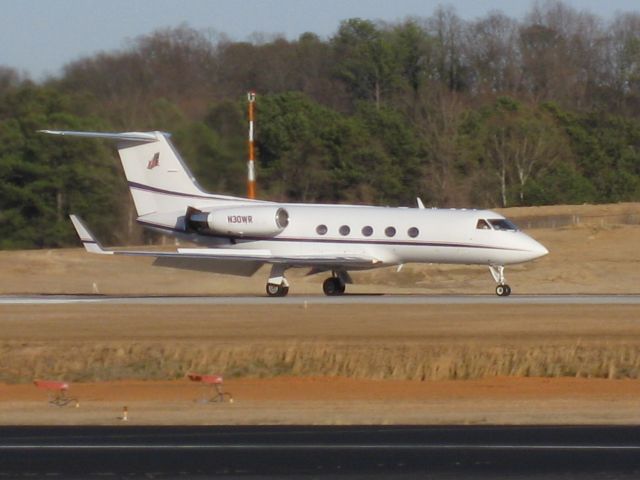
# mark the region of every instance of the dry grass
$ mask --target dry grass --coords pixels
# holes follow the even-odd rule
[[[488,348],[462,345],[446,346],[395,345],[374,349],[366,346],[296,342],[274,345],[232,346],[179,344],[170,346],[162,343],[143,342],[127,344],[99,343],[91,345],[69,344],[64,352],[45,344],[30,344],[25,347],[8,343],[0,344],[0,381],[7,383],[27,383],[36,378],[61,378],[76,382],[111,381],[125,379],[158,380],[183,378],[188,371],[223,372],[229,378],[289,376],[317,376],[322,375],[366,379],[437,380],[475,379],[496,376],[540,377],[576,377],[620,379],[640,379],[640,344],[599,345],[497,346]]]
[[[297,306],[213,306],[68,305],[64,306],[7,306],[0,308],[0,382],[26,382],[38,377],[63,378],[74,381],[96,381],[126,379],[175,379],[192,370],[222,372],[228,377],[337,376],[366,379],[432,380],[441,379],[469,379],[496,376],[555,377],[640,378],[640,306],[497,306],[493,305],[389,306],[312,305],[307,309]]]

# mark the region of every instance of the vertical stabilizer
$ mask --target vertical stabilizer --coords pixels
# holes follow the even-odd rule
[[[199,204],[236,203],[247,201],[246,199],[210,194],[201,189],[171,143],[168,134],[161,132],[136,132],[114,133],[61,131],[44,130],[40,132],[57,135],[108,139],[117,141],[117,148],[134,203],[139,217],[153,213],[172,212],[180,211]]]
[[[128,141],[118,142],[117,148],[134,202],[139,216],[153,213],[182,210],[212,196],[203,191],[196,183],[194,178],[182,161],[166,135],[160,132],[153,132],[156,138],[153,142],[140,143]]]

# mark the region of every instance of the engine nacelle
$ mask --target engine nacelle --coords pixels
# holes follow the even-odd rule
[[[186,230],[195,231],[202,234],[232,236],[274,236],[283,231],[289,223],[289,215],[286,209],[276,206],[238,206],[219,208],[206,213],[189,207],[186,217]]]

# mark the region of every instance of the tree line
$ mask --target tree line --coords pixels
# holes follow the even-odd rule
[[[124,48],[80,59],[65,66],[61,74],[36,83],[8,66],[0,66],[0,249],[72,245],[76,240],[65,215],[78,212],[110,242],[132,242],[144,240],[133,222],[134,214],[113,147],[100,141],[51,139],[35,132],[43,128],[119,131],[164,130],[172,133],[174,142],[201,183],[213,192],[244,195],[247,148],[246,91],[257,90],[258,189],[260,198],[283,201],[365,203],[384,205],[412,205],[419,194],[430,205],[446,207],[484,207],[640,200],[640,13],[619,13],[609,21],[559,2],[536,3],[521,21],[496,12],[471,22],[461,19],[451,7],[438,8],[432,15],[389,24],[356,18],[344,20],[328,39],[307,32],[295,40],[257,34],[248,42],[231,41],[222,34],[183,26],[159,30],[129,42]]]

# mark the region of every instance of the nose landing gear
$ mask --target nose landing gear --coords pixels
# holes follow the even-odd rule
[[[490,265],[490,271],[494,279],[498,284],[495,290],[497,295],[503,297],[508,297],[511,293],[511,287],[505,283],[504,270],[504,266],[500,265],[498,266]]]
[[[497,295],[500,296],[509,296],[511,293],[511,288],[509,285],[505,284],[503,285],[498,285],[495,290]]]

